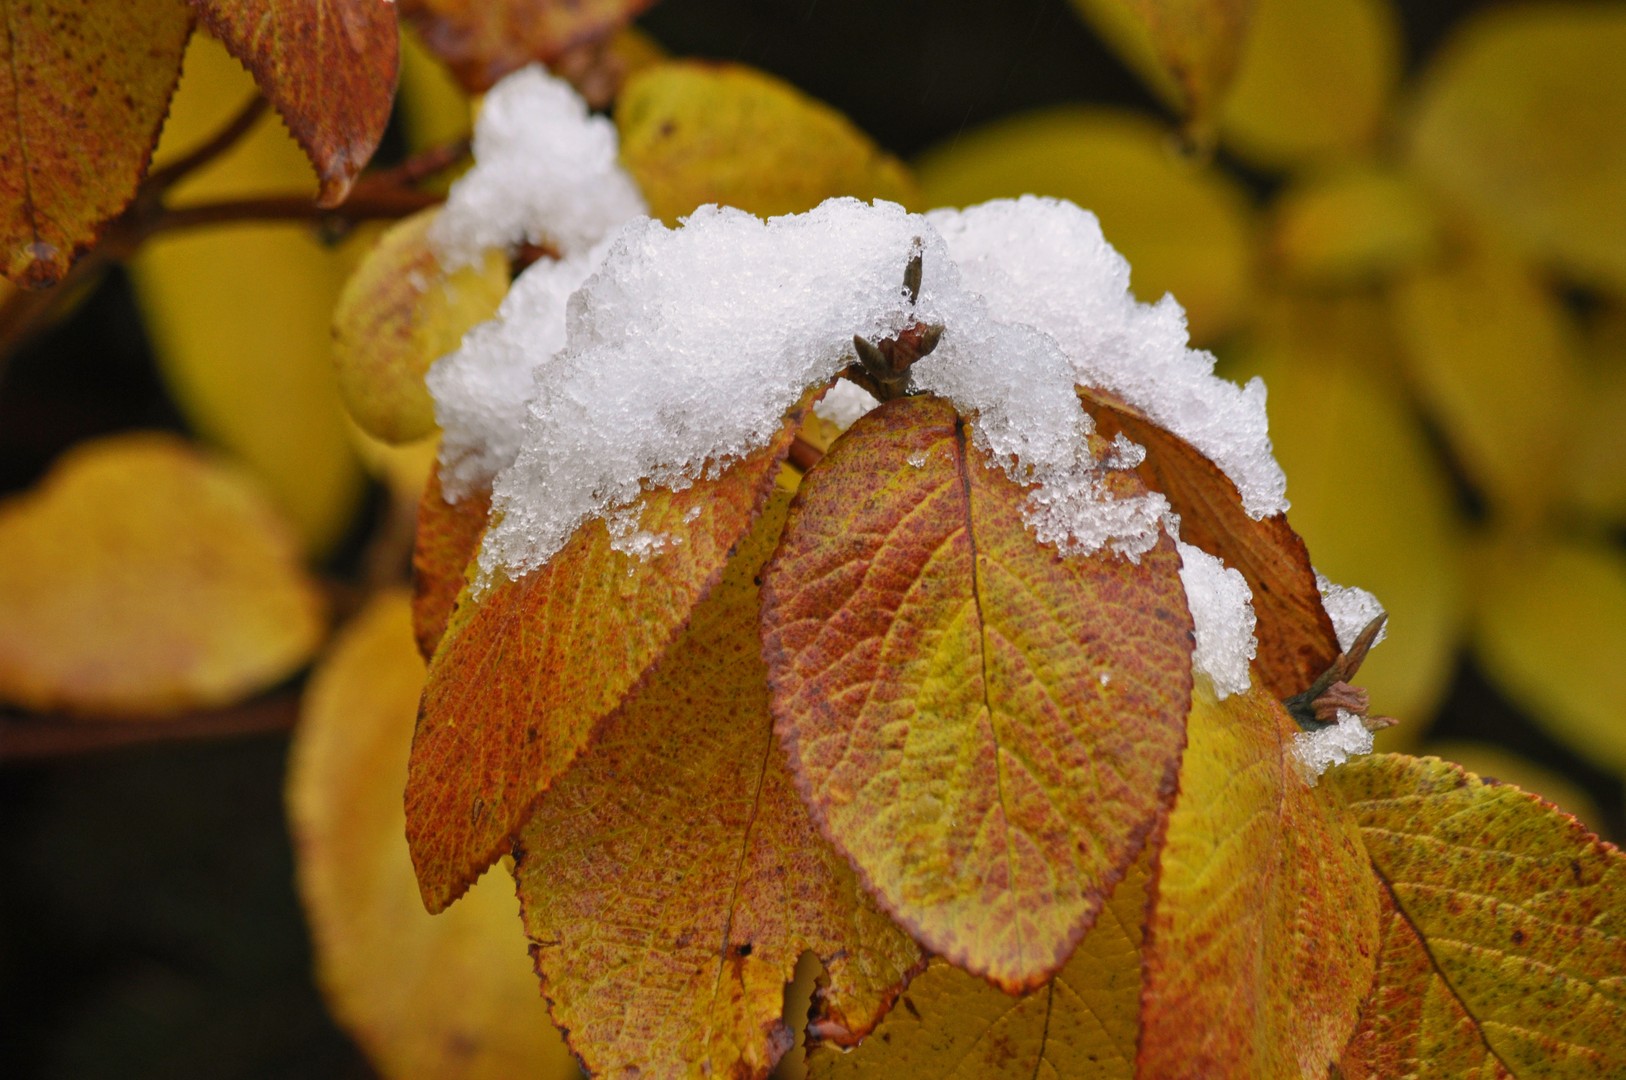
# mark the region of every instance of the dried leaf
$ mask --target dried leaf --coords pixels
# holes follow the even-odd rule
[[[1113,44],[1127,40],[1149,42],[1151,50],[1179,89],[1189,125],[1201,134],[1207,130],[1233,78],[1249,27],[1255,0],[1096,0],[1078,5],[1089,16],[1091,8],[1115,9],[1103,18],[1116,31],[1108,35]]]
[[[424,660],[431,659],[445,632],[452,613],[467,582],[465,571],[477,552],[486,527],[490,506],[490,492],[473,493],[454,504],[445,501],[437,470],[432,470],[420,503],[412,560],[414,583],[412,609],[415,638]]]
[[[1176,800],[1151,886],[1153,899],[1145,949],[1145,986],[1138,1076],[1159,1078],[1237,1076],[1272,1078],[1323,1076],[1354,1030],[1359,1006],[1371,984],[1378,938],[1378,889],[1351,814],[1319,788],[1310,788],[1297,770],[1291,743],[1298,726],[1262,685],[1217,702],[1206,682],[1198,680]]]
[[[658,487],[643,497],[639,529],[673,537],[675,542],[646,558],[615,551],[603,520],[592,520],[547,564],[516,579],[499,579],[477,604],[460,599],[432,661],[413,749],[407,793],[408,835],[426,906],[441,911],[501,854],[538,799],[587,745],[600,722],[618,707],[686,625],[695,607],[715,585],[731,552],[748,531],[769,494],[805,407],[796,407],[773,442],[712,479],[703,479],[676,493]]]
[[[401,15],[416,29],[430,52],[444,62],[468,91],[481,93],[507,74],[535,61],[551,65],[571,50],[603,40],[653,4],[654,0],[400,0]]]
[[[1520,263],[1500,253],[1485,251],[1460,257],[1446,266],[1405,277],[1391,293],[1394,322],[1410,375],[1470,479],[1499,512],[1521,522],[1539,518],[1559,492],[1551,479],[1561,471],[1579,401],[1580,373],[1572,326],[1558,299]]]
[[[1334,770],[1325,778],[1358,819],[1370,858],[1394,905],[1378,982],[1357,1040],[1356,1053],[1379,1065],[1390,1052],[1401,1060],[1421,1054],[1432,1066],[1448,1052],[1492,1075],[1594,1077],[1622,1075],[1626,1064],[1626,858],[1555,808],[1511,786],[1490,784],[1439,759],[1380,754]],[[1361,1047],[1363,1036],[1377,1047]]]
[[[334,355],[340,392],[352,417],[369,433],[390,443],[401,443],[423,438],[434,430],[434,405],[423,379],[432,362],[455,350],[466,332],[494,315],[509,286],[508,264],[499,252],[487,252],[482,264],[448,275],[440,265],[426,235],[439,210],[429,209],[391,227],[361,261],[341,292],[333,316]]]
[[[1371,589],[1389,613],[1388,640],[1362,664],[1360,683],[1370,691],[1375,713],[1400,717],[1403,723],[1378,737],[1415,738],[1423,731],[1450,679],[1458,648],[1464,598],[1461,526],[1455,506],[1455,492],[1403,392],[1404,382],[1394,367],[1395,344],[1386,336],[1385,310],[1374,300],[1351,297],[1316,299],[1303,296],[1280,300],[1264,312],[1239,368],[1263,376],[1268,386],[1273,448],[1289,479],[1292,524],[1304,539],[1318,569],[1336,582]]]
[[[167,435],[137,434],[86,443],[63,457],[38,488],[0,506],[0,696],[27,707],[109,717],[146,717],[232,703],[270,686],[296,671],[316,650],[324,631],[321,597],[300,566],[293,539],[251,478]]]
[[[1070,106],[1031,113],[963,133],[923,156],[917,168],[928,205],[967,206],[993,198],[1037,194],[1069,199],[1099,215],[1105,237],[1131,262],[1136,297],[1152,303],[1171,292],[1186,310],[1194,341],[1215,342],[1237,326],[1254,300],[1253,213],[1246,193],[1223,173],[1177,155],[1166,130],[1145,117],[1101,108]]]
[[[1178,557],[1167,537],[1135,563],[1112,554],[1067,558],[1035,541],[1020,515],[1026,492],[987,462],[948,403],[928,396],[895,400],[859,420],[806,476],[781,547],[764,571],[762,624],[776,723],[815,821],[857,868],[882,905],[933,952],[1010,990],[1036,987],[1061,967],[1162,814],[1177,764],[1190,686],[1191,623],[1178,577]],[[1126,492],[1139,483],[1121,473]]]
[[[301,894],[315,943],[318,980],[335,1016],[360,1042],[385,1077],[495,1078],[525,1076],[566,1080],[580,1073],[551,1023],[527,965],[516,903],[506,874],[498,872],[476,885],[458,909],[433,917],[422,910],[405,844],[401,789],[424,668],[412,645],[408,602],[399,592],[375,598],[344,631],[309,682],[291,750],[287,795]]]
[[[1355,157],[1367,151],[1379,134],[1402,70],[1403,48],[1402,30],[1391,0],[1257,0],[1232,87],[1221,110],[1220,129],[1226,147],[1252,163],[1269,168],[1295,168]]]
[[[320,181],[318,205],[333,206],[343,202],[354,180],[374,154],[388,122],[396,86],[398,59],[396,12],[393,0],[187,0],[206,28],[249,70],[315,168]]]
[[[1626,664],[1626,560],[1613,545],[1511,536],[1484,552],[1477,565],[1474,647],[1484,671],[1497,686],[1536,721],[1586,759],[1622,775],[1626,769]]]
[[[757,634],[758,596],[754,578],[779,536],[789,498],[775,495],[717,585],[647,680],[600,729],[591,754],[553,786],[518,836],[516,879],[539,973],[557,1021],[588,1068],[598,1075],[764,1076],[791,1044],[792,1033],[780,1020],[785,987],[804,949],[826,963],[831,983],[824,992],[853,1040],[871,1029],[921,958],[912,941],[871,905],[844,860],[817,839],[774,739]]]
[[[126,209],[146,172],[178,75],[193,20],[181,0],[130,0],[112,5],[90,0],[6,0],[0,9],[0,223],[5,277],[35,288],[56,283],[78,255],[95,243],[106,223]]]
[[[1284,699],[1304,691],[1327,669],[1340,652],[1331,621],[1323,609],[1314,571],[1304,543],[1282,514],[1255,521],[1243,509],[1237,488],[1219,468],[1183,439],[1165,430],[1137,409],[1105,391],[1080,387],[1079,393],[1104,438],[1121,433],[1147,451],[1145,460],[1137,471],[1150,489],[1162,492],[1180,518],[1183,538],[1241,572],[1249,583],[1257,620],[1255,669],[1273,695]]]
[[[1590,284],[1626,290],[1626,201],[1618,197],[1626,185],[1626,68],[1618,62],[1626,47],[1626,10],[1615,4],[1560,2],[1492,7],[1463,25],[1424,76],[1409,137],[1411,159],[1422,176],[1438,189],[1449,203],[1470,213],[1481,224],[1515,241],[1528,254],[1555,264]]]
[[[912,205],[919,197],[909,173],[839,113],[771,75],[741,65],[676,61],[653,65],[629,80],[617,104],[615,116],[620,133],[622,161],[646,197],[652,215],[671,223],[707,202],[735,206],[763,217],[809,210],[828,197],[848,195],[866,200],[881,198]]]
[[[1142,928],[1145,916],[1148,851],[1117,886],[1097,922],[1062,970],[1042,987],[1015,998],[937,958],[910,984],[903,998],[862,1045],[848,1054],[817,1044],[810,1054],[808,1074],[813,1080],[874,1077],[944,1077],[957,1075],[1025,1080],[1038,1076],[1094,1080],[1128,1080],[1133,1077],[1140,1009]]]
[[[1364,164],[1312,175],[1287,187],[1274,203],[1266,245],[1270,262],[1284,280],[1296,285],[1324,288],[1344,288],[1377,282],[1432,259],[1440,247],[1439,227],[1433,210],[1417,182],[1409,175],[1374,165]]]
[[[240,225],[234,227],[164,234],[146,242],[132,264],[133,278],[160,369],[175,400],[194,429],[248,464],[262,479],[313,552],[326,552],[342,536],[359,504],[364,483],[334,379],[331,355],[331,314],[348,271],[348,253],[334,250],[299,225]],[[187,53],[183,78],[160,144],[160,163],[210,137],[256,91],[252,80],[216,41],[198,33]],[[264,121],[227,154],[174,189],[178,202],[244,197],[283,185],[313,185],[310,163],[278,124]]]

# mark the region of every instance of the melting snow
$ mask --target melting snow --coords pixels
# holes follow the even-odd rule
[[[1300,731],[1294,735],[1294,752],[1302,766],[1306,778],[1313,787],[1319,776],[1332,766],[1342,764],[1353,756],[1371,753],[1374,746],[1373,733],[1366,728],[1358,716],[1346,710],[1338,710],[1336,723],[1314,732]]]
[[[1258,650],[1255,636],[1256,616],[1251,604],[1251,590],[1239,570],[1226,567],[1221,560],[1183,541],[1178,547],[1182,562],[1181,577],[1195,628],[1194,670],[1209,676],[1219,699],[1246,691],[1251,685],[1249,665]]]
[[[1385,613],[1383,607],[1371,592],[1357,587],[1336,585],[1317,571],[1316,580],[1324,608],[1331,619],[1341,650],[1348,651],[1361,631],[1375,618]],[[1388,630],[1386,626],[1378,631],[1373,646],[1384,640]]]

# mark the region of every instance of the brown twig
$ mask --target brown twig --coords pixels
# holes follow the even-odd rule
[[[228,150],[249,133],[265,113],[269,105],[266,97],[256,94],[215,134],[187,153],[149,174],[141,186],[144,191],[162,192],[172,187],[187,176]]]
[[[295,691],[287,691],[221,709],[199,711],[164,720],[131,721],[104,719],[84,719],[0,712],[0,765],[92,753],[163,742],[230,738],[289,731],[297,723],[299,696]]]

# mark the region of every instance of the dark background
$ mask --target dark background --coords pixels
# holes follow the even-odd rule
[[[292,864],[280,797],[287,736],[264,735],[201,743],[174,743],[0,765],[0,1073],[7,1077],[360,1077],[372,1075],[364,1060],[327,1017],[310,979],[309,946],[292,886]],[[1063,0],[909,0],[664,0],[641,23],[672,53],[738,59],[774,72],[842,110],[890,150],[907,157],[969,126],[1027,108],[1068,101],[1117,103],[1157,112],[1157,104],[1084,28]],[[185,428],[157,376],[127,280],[116,270],[105,277],[74,315],[0,368],[0,493],[29,485],[69,444],[130,428]],[[1498,741],[1586,786],[1604,809],[1606,832],[1622,835],[1620,783],[1543,736],[1464,665],[1434,736]],[[1487,5],[1481,0],[1421,0],[1401,7],[1413,68],[1465,13]],[[364,513],[353,542],[326,569],[341,577],[350,571],[370,522]]]

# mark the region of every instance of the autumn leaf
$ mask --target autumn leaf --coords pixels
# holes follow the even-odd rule
[[[1352,1076],[1389,1075],[1390,1063],[1420,1057],[1432,1064],[1449,1061],[1483,1069],[1482,1075],[1589,1077],[1620,1075],[1626,1068],[1626,886],[1626,858],[1557,809],[1511,786],[1488,783],[1440,759],[1377,754],[1329,773],[1327,786],[1350,805],[1390,903],[1377,983],[1349,1055]]]
[[[432,470],[420,502],[412,558],[414,589],[411,605],[415,639],[425,661],[433,657],[466,582],[465,570],[476,554],[485,531],[491,501],[489,490],[466,496],[454,504],[445,499],[437,468]]]
[[[84,444],[61,459],[37,489],[0,504],[0,697],[35,710],[59,710],[105,718],[157,716],[235,702],[276,683],[296,671],[315,651],[325,630],[321,597],[302,570],[293,537],[250,477],[168,435],[136,434]]]
[[[1234,1076],[1261,1078],[1323,1076],[1353,1032],[1359,1007],[1371,984],[1378,937],[1378,890],[1352,816],[1322,789],[1310,787],[1298,771],[1291,744],[1298,726],[1263,685],[1217,702],[1205,681],[1199,679],[1191,711],[1178,798],[1170,815],[1151,891],[1153,898],[1147,933],[1139,1076],[1160,1078]]]
[[[1348,288],[1383,281],[1398,272],[1418,267],[1436,256],[1442,243],[1440,226],[1423,188],[1408,174],[1390,168],[1363,164],[1313,174],[1286,187],[1271,209],[1266,245],[1268,261],[1285,282],[1315,288]]]
[[[417,30],[429,51],[445,62],[468,92],[483,92],[507,74],[535,61],[550,65],[575,48],[601,41],[653,4],[654,0],[400,0],[401,15]]]
[[[601,728],[588,755],[545,794],[516,841],[516,878],[537,967],[558,1023],[568,1031],[572,1047],[593,1073],[763,1077],[790,1045],[791,1032],[781,1021],[784,990],[803,951],[813,951],[828,969],[827,998],[855,1041],[876,1023],[921,958],[912,941],[870,904],[844,860],[817,839],[774,738],[757,635],[758,596],[754,578],[779,536],[789,498],[776,494],[713,591],[646,681]]]
[[[359,264],[341,292],[333,314],[334,354],[340,392],[351,416],[369,433],[390,443],[410,442],[434,431],[434,404],[423,381],[432,362],[455,350],[466,332],[494,315],[510,284],[507,264],[500,252],[487,252],[481,263],[449,274],[442,268],[427,235],[439,211],[431,208],[391,227]]]
[[[1154,56],[1180,93],[1180,101],[1192,129],[1201,135],[1210,129],[1217,109],[1231,83],[1249,27],[1255,0],[1075,0],[1075,6],[1102,30],[1109,41],[1134,60]]]
[[[1133,292],[1144,302],[1155,303],[1169,292],[1187,312],[1193,342],[1207,343],[1222,339],[1245,319],[1255,297],[1255,218],[1246,192],[1225,174],[1181,157],[1171,149],[1167,129],[1150,118],[1120,110],[1085,106],[1060,106],[1021,115],[961,133],[923,155],[915,165],[928,205],[965,207],[995,198],[1036,194],[1068,199],[1098,215],[1106,239],[1131,262]]]
[[[1626,71],[1618,61],[1626,47],[1626,10],[1615,4],[1555,2],[1494,7],[1464,24],[1425,73],[1413,110],[1408,142],[1411,163],[1447,203],[1470,214],[1479,225],[1516,243],[1523,252],[1579,277],[1583,282],[1619,291],[1626,288],[1626,201],[1617,197],[1626,184]]]
[[[648,202],[651,215],[672,223],[707,202],[733,206],[764,217],[810,210],[828,197],[843,196],[916,204],[919,196],[907,171],[839,113],[772,76],[741,65],[679,61],[656,64],[628,80],[614,112],[621,139],[622,165],[631,173]]]
[[[604,521],[592,520],[547,564],[518,578],[497,580],[478,603],[459,601],[431,665],[413,750],[407,792],[408,835],[426,906],[436,912],[448,906],[502,851],[537,799],[585,748],[601,720],[617,707],[686,625],[694,609],[718,581],[728,557],[760,512],[808,402],[791,411],[774,442],[715,476],[677,492],[655,488],[643,498],[639,528],[674,540],[646,558],[616,551]]]
[[[180,0],[130,0],[112,5],[91,0],[6,0],[0,26],[0,242],[4,245],[4,276],[26,286],[43,287],[58,281],[78,255],[95,243],[106,223],[126,209],[145,174],[176,83],[193,19]]]
[[[776,721],[800,789],[822,831],[850,858],[880,903],[930,950],[1010,990],[1032,988],[1061,967],[1162,814],[1178,760],[1190,686],[1191,623],[1178,576],[1178,556],[1166,536],[1136,563],[1109,553],[1069,558],[1035,541],[1020,513],[1027,493],[988,462],[949,403],[931,396],[895,400],[859,420],[806,476],[780,548],[764,572],[762,626]],[[1144,489],[1124,473],[1125,495]]]
[[[378,146],[388,122],[395,92],[398,62],[398,37],[394,0],[186,0],[202,22],[251,73],[317,171],[320,183],[317,201],[320,206],[338,206]]]
[[[1024,995],[1011,996],[937,958],[911,983],[898,1004],[858,1049],[844,1053],[816,1043],[809,1055],[809,1080],[878,1077],[944,1077],[958,1075],[986,1078],[1080,1077],[1090,1080],[1129,1080],[1133,1078],[1141,992],[1141,946],[1146,904],[1145,884],[1150,848],[1113,891],[1098,921],[1063,968],[1048,983]]]
[[[1150,489],[1162,492],[1181,519],[1182,539],[1216,556],[1247,578],[1257,619],[1257,672],[1274,695],[1284,699],[1304,691],[1326,670],[1341,651],[1330,619],[1323,608],[1315,574],[1304,544],[1281,513],[1256,521],[1243,510],[1240,496],[1233,482],[1212,462],[1184,440],[1162,428],[1137,409],[1106,391],[1080,387],[1079,393],[1104,438],[1121,433],[1146,450],[1146,458],[1137,471]]]
[[[456,909],[433,917],[422,909],[405,843],[401,789],[424,668],[413,647],[407,598],[397,591],[376,596],[343,631],[308,683],[290,754],[287,798],[301,897],[314,939],[318,981],[336,1018],[356,1037],[380,1072],[389,1077],[499,1078],[521,1075],[559,1080],[579,1076],[575,1063],[549,1021],[524,954],[515,899],[507,875],[499,870],[480,882]]]
[[[1400,23],[1391,0],[1257,0],[1231,88],[1220,111],[1221,134],[1226,147],[1255,165],[1276,169],[1324,167],[1331,161],[1355,158],[1367,152],[1380,135],[1401,73],[1403,46]]]

